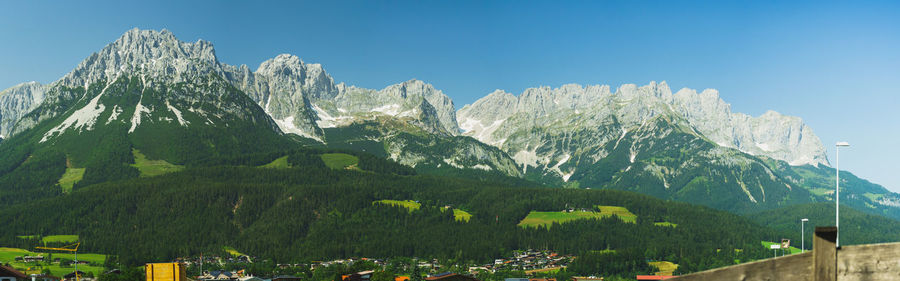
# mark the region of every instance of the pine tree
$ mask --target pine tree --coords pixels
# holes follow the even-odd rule
[[[412,265],[413,267],[412,272],[410,277],[410,281],[424,281],[418,265],[418,261],[417,260],[413,260]]]

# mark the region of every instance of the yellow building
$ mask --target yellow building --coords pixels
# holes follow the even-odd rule
[[[178,263],[151,263],[145,265],[146,271],[146,281],[187,281],[186,273],[184,264]]]

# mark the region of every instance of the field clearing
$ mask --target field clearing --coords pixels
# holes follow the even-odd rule
[[[862,194],[871,201],[875,202],[881,199],[882,199],[883,195],[870,193],[867,192],[867,193]]]
[[[65,172],[59,180],[58,183],[61,188],[63,193],[68,193],[72,191],[73,185],[82,179],[85,172],[85,168],[66,168]]]
[[[14,261],[15,257],[27,255],[28,255],[32,254],[26,250],[22,249],[14,248],[10,248],[0,247],[0,263],[10,262]]]
[[[32,252],[24,249],[14,248],[6,248],[0,247],[0,263],[8,263],[15,268],[24,271],[28,274],[39,273],[43,269],[49,269],[52,275],[61,276],[70,273],[74,271],[74,267],[63,267],[57,264],[43,263],[33,262],[27,263],[15,261],[15,258],[21,256],[40,256],[49,257],[50,253],[44,252]],[[100,266],[84,265],[78,265],[78,270],[85,272],[91,272],[96,276],[103,272],[104,269],[102,265],[105,262],[106,256],[101,254],[81,253],[78,256],[78,260],[90,262],[91,263],[100,264]],[[51,257],[56,258],[74,260],[74,254],[53,252]]]
[[[637,215],[631,213],[628,209],[624,207],[614,206],[605,206],[597,205],[596,208],[600,211],[601,215],[606,216],[610,216],[614,215],[617,216],[625,222],[636,223]]]
[[[810,188],[807,190],[814,194],[819,196],[832,195],[833,195],[834,191],[834,189],[824,188]]]
[[[600,219],[601,217],[600,212],[588,211],[584,211],[564,212],[560,211],[554,212],[549,212],[531,211],[526,217],[519,222],[518,226],[523,227],[549,227],[554,223],[564,223],[570,221],[581,219]]]
[[[677,227],[677,224],[669,222],[655,222],[654,225],[664,227],[673,227],[673,228]]]
[[[359,160],[358,157],[352,155],[341,153],[327,153],[320,156],[327,167],[334,169],[342,169],[351,168],[358,164]]]
[[[283,169],[290,168],[290,165],[287,160],[289,156],[285,156],[278,158],[271,162],[267,164],[260,166],[262,168],[266,168]]]
[[[79,240],[79,236],[77,235],[48,235],[50,236],[45,236],[42,238],[42,242],[45,243],[75,243]]]
[[[229,254],[236,257],[243,256],[245,256],[246,255],[238,251],[232,247],[228,246],[223,246],[223,249]]]
[[[652,266],[653,266],[657,267],[659,271],[654,273],[655,275],[672,276],[675,270],[677,269],[678,265],[671,262],[665,261],[656,261],[648,263]]]
[[[460,221],[469,222],[472,216],[471,214],[463,210],[458,209],[454,208],[453,210],[453,214],[456,221]]]
[[[801,253],[801,249],[791,246],[789,249],[789,254],[796,254]],[[770,242],[768,241],[761,241],[761,244],[767,249],[769,249],[770,245],[779,244],[781,243]],[[778,249],[780,250],[777,250],[779,255],[780,255],[782,250]],[[774,251],[776,250],[771,250]]]
[[[584,219],[600,219],[606,217],[616,216],[626,223],[635,223],[637,216],[623,207],[613,206],[602,206],[598,205],[594,207],[600,211],[577,211],[569,212],[561,211],[551,212],[531,211],[525,218],[521,220],[518,226],[523,227],[549,227],[554,223],[563,223],[575,220]]]
[[[384,204],[392,206],[402,207],[407,209],[410,213],[421,208],[421,204],[417,202],[410,200],[398,201],[400,200],[379,200],[372,203],[375,204]]]
[[[140,172],[140,177],[151,177],[165,174],[180,171],[184,169],[184,166],[172,164],[164,160],[148,160],[145,155],[138,150],[132,149],[135,163],[130,166],[137,168]]]

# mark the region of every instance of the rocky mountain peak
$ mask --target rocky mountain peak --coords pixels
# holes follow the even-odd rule
[[[178,82],[187,80],[192,76],[204,74],[211,71],[221,72],[212,43],[202,40],[192,43],[179,41],[172,33],[167,30],[158,31],[150,30],[141,30],[136,28],[126,32],[119,38],[84,60],[72,71],[63,77],[59,82],[64,85],[74,87],[87,85],[102,80],[109,80],[123,73],[140,73],[155,77],[172,77]]]
[[[451,134],[455,134],[460,131],[456,118],[456,110],[452,100],[441,91],[436,89],[433,85],[417,79],[412,79],[401,83],[391,85],[378,92],[378,95],[384,95],[390,98],[403,100],[414,99],[423,99],[429,103],[431,107],[433,107],[440,125],[442,129]]]
[[[13,127],[20,118],[38,106],[45,98],[46,87],[37,82],[30,82],[22,83],[0,92],[0,138],[7,138],[12,135]]]
[[[337,88],[332,77],[326,73],[321,64],[308,64],[303,62],[299,57],[289,54],[280,54],[274,58],[267,60],[260,64],[255,74],[276,83],[280,84],[291,91],[298,91],[308,99],[330,99],[337,95]]]

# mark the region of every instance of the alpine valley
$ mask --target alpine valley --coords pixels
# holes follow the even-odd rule
[[[190,247],[242,246],[244,251],[286,259],[299,250],[307,259],[361,255],[411,255],[490,259],[512,249],[541,246],[573,252],[663,241],[674,244],[653,248],[659,259],[672,255],[690,264],[683,247],[713,251],[724,246],[740,249],[783,231],[740,216],[804,205],[805,213],[833,200],[834,169],[830,167],[822,142],[801,119],[771,111],[757,117],[731,111],[715,90],[681,89],[674,93],[665,82],[640,86],[572,85],[532,88],[517,95],[498,90],[458,110],[451,98],[424,81],[410,80],[375,90],[337,83],[320,64],[307,63],[287,53],[263,62],[256,68],[221,64],[210,41],[181,42],[171,32],[133,29],[89,57],[60,79],[45,85],[31,81],[0,91],[0,221],[10,227],[0,231],[0,243],[24,243],[12,236],[32,234],[78,233],[90,241],[85,248],[127,256],[133,262],[194,254]],[[572,205],[582,208],[604,205],[625,206],[639,217],[635,225],[616,220],[596,220],[599,224],[646,235],[647,239],[618,239],[624,232],[592,238],[582,230],[605,231],[584,221],[553,226],[554,231],[523,229],[515,225],[531,211],[561,210]],[[843,171],[841,202],[865,214],[868,221],[900,219],[900,195]],[[403,234],[425,240],[430,232],[457,228],[460,234],[449,244],[460,245],[469,239],[485,239],[458,253],[445,243],[387,242],[353,232],[359,227],[372,233],[399,235],[396,229],[423,227]],[[382,199],[419,201],[423,209],[419,215],[374,204]],[[472,213],[466,224],[443,216],[439,206],[452,206]],[[705,230],[709,221],[732,221],[730,235]],[[700,246],[686,242],[692,234],[719,244]],[[679,224],[661,235],[653,224],[665,221]],[[336,170],[331,165],[342,156],[350,161]],[[206,237],[195,232],[215,229],[216,235]],[[131,247],[128,241],[144,241],[147,246]],[[180,225],[167,235],[162,226]],[[869,235],[863,242],[880,241]],[[737,258],[721,257],[730,264]]]

